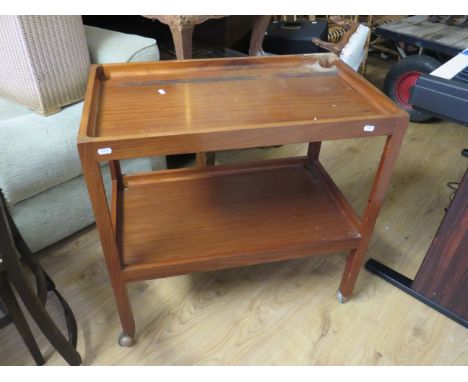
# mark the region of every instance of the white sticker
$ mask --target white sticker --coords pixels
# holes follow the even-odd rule
[[[112,153],[112,149],[110,148],[101,148],[97,150],[97,153],[100,155],[107,155]]]
[[[164,89],[160,89],[159,88],[158,93],[162,95],[166,94],[166,91]]]
[[[365,125],[363,129],[363,130],[367,132],[371,132],[375,130],[373,129],[376,128],[372,125]]]

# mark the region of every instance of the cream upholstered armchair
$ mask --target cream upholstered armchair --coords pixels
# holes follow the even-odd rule
[[[80,16],[0,16],[0,121],[0,187],[4,194],[12,216],[30,248],[35,252],[93,223],[94,217],[92,213],[76,147],[76,137],[80,121],[87,74],[90,63],[98,63],[160,60],[156,41],[152,39],[105,30],[93,27],[83,26]],[[123,166],[124,172],[141,171],[165,167],[165,158],[145,158],[126,162]],[[105,176],[106,188],[111,185]]]

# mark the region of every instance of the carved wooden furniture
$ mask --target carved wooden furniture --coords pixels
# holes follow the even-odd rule
[[[81,365],[81,355],[76,351],[77,337],[77,327],[74,315],[67,302],[56,289],[52,280],[43,269],[37,259],[30,251],[13,221],[7,209],[3,195],[0,191],[0,296],[6,315],[0,319],[0,329],[10,323],[14,323],[37,365],[43,365],[45,361],[35,340],[13,292],[13,287],[33,319],[44,335],[54,347],[70,365]],[[68,339],[64,337],[50,316],[45,308],[48,292],[53,292],[56,296],[63,308],[68,332]],[[34,275],[36,284],[36,292],[30,284],[29,279],[23,269],[23,265],[27,266]]]
[[[159,62],[150,64],[116,64],[95,66],[91,68],[78,140],[78,148],[123,328],[120,345],[132,345],[135,325],[125,285],[134,281],[269,262],[339,251],[349,251],[338,294],[341,303],[351,296],[407,125],[408,116],[378,90],[331,54],[281,56]],[[321,141],[374,136],[388,136],[364,216],[360,220],[318,160]],[[119,160],[127,158],[310,142],[308,156],[240,165],[200,167],[130,175],[121,174]],[[107,160],[112,170],[112,197],[108,207],[99,165]]]
[[[195,26],[204,22],[210,19],[217,19],[229,16],[213,16],[169,15],[147,15],[143,17],[155,19],[169,26],[172,34],[177,59],[181,60],[192,58],[192,37]],[[262,41],[270,20],[271,16],[256,16],[251,37],[249,51],[249,55],[257,55],[262,53]]]
[[[468,300],[467,296],[468,286],[468,170],[467,170],[444,218],[435,236],[417,273],[413,280],[389,268],[373,259],[369,260],[366,264],[366,268],[429,306],[464,326],[468,329]]]

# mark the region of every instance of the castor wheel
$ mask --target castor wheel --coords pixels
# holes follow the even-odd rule
[[[119,339],[118,341],[120,346],[125,347],[132,347],[134,344],[135,343],[134,336],[125,334],[126,333],[122,333],[119,337]]]
[[[339,303],[342,304],[346,303],[349,299],[349,297],[347,297],[343,296],[340,290],[338,289],[336,293],[336,297],[337,297]]]

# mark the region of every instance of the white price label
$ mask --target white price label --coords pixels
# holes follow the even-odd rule
[[[97,150],[97,153],[100,155],[107,155],[112,153],[112,149],[110,148],[101,148]]]

